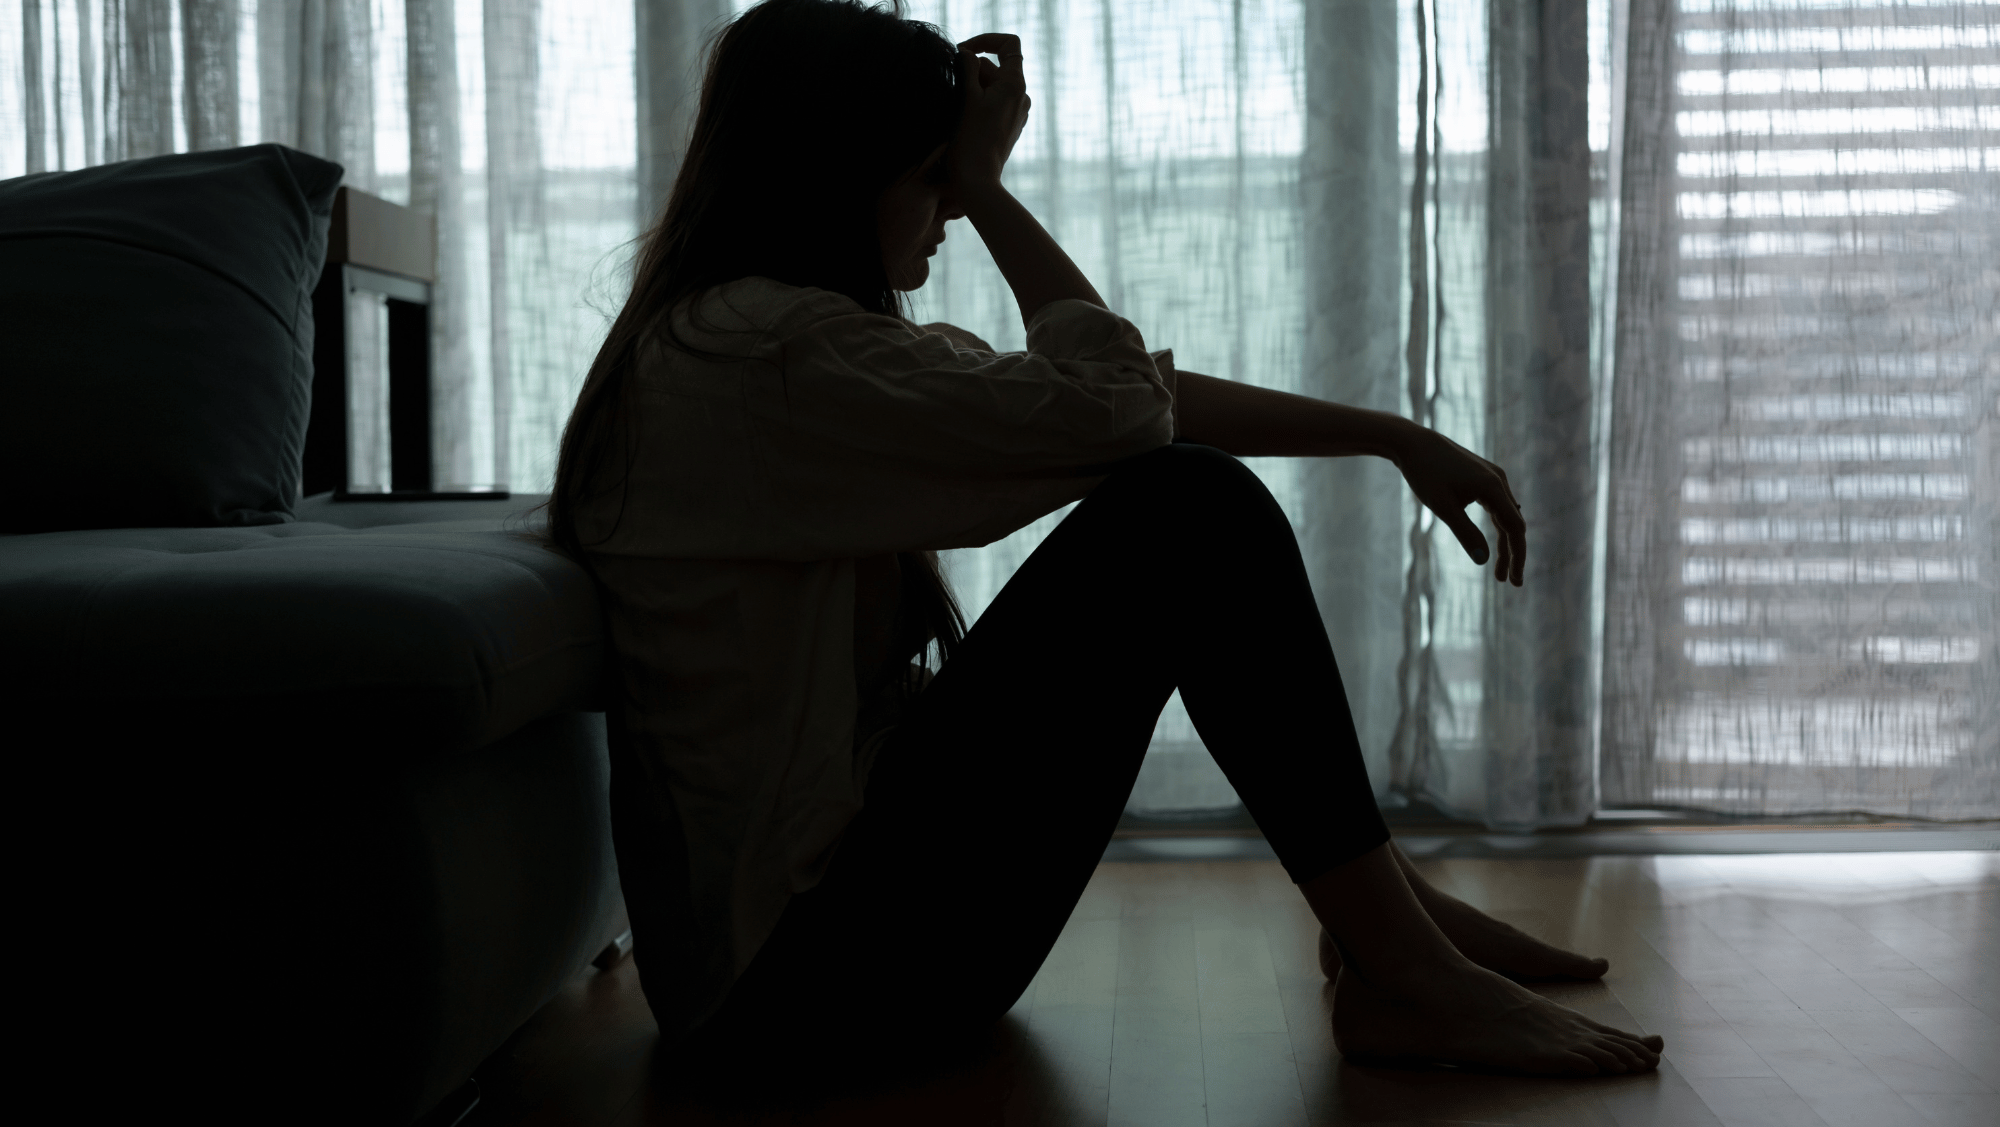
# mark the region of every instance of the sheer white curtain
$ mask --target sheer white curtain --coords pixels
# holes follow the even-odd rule
[[[2000,731],[1994,638],[1996,79],[1995,3],[1813,0],[912,0],[909,11],[960,38],[995,28],[1022,35],[1036,107],[1008,177],[1114,304],[1188,369],[1408,413],[1505,465],[1532,524],[1528,587],[1497,589],[1377,460],[1257,461],[1298,528],[1379,793],[1515,828],[1582,821],[1602,802],[1763,812],[1847,808],[1936,815],[1995,813]],[[0,0],[0,176],[271,139],[341,160],[352,183],[440,216],[438,484],[545,489],[569,402],[621,293],[632,238],[666,198],[685,135],[700,48],[734,0]],[[974,232],[958,224],[916,306],[919,318],[955,321],[1007,348],[1023,342],[1010,295]],[[1133,809],[1171,816],[1235,804],[1176,700],[1161,721]],[[988,548],[952,554],[954,581],[976,615],[1061,514]]]
[[[912,6],[956,37],[1000,27],[1023,35],[1035,110],[1009,171],[1014,186],[1118,308],[1189,369],[1413,415],[1506,464],[1536,526],[1530,587],[1498,591],[1406,496],[1394,467],[1373,459],[1255,462],[1297,525],[1380,796],[1391,804],[1418,798],[1503,826],[1583,821],[1594,808],[1593,594],[1596,492],[1591,83],[1606,76],[1605,7],[1593,23],[1586,4],[1512,5],[1460,0],[941,0]],[[961,323],[1004,346],[1019,346],[1022,333],[1003,284],[972,231],[948,241],[920,302],[922,315]],[[1236,802],[1176,699],[1162,720],[1132,807],[1141,814],[1201,813]],[[1060,516],[983,550],[955,553],[952,574],[970,610],[979,610]]]
[[[2000,816],[2000,665],[1995,632],[1996,506],[2000,506],[2000,274],[2000,4],[1975,0],[1634,0],[1624,147],[1606,680],[1605,793],[1611,799],[1746,812],[1850,810],[1950,818]]]
[[[1366,459],[1256,465],[1298,524],[1378,787],[1387,802],[1421,797],[1503,825],[1581,820],[1594,803],[1590,665],[1593,490],[1589,40],[1582,0],[1524,15],[1515,5],[1466,0],[919,0],[910,8],[958,37],[1004,28],[1024,36],[1037,106],[1009,176],[1116,306],[1191,369],[1413,414],[1507,463],[1537,525],[1535,580],[1527,592],[1496,591],[1404,494],[1393,467]],[[253,0],[1,0],[7,56],[0,173],[62,168],[184,148],[277,140],[341,160],[352,184],[437,214],[442,258],[436,321],[438,484],[545,488],[562,419],[618,292],[630,239],[665,198],[684,138],[699,47],[732,0]],[[961,227],[918,302],[920,316],[958,322],[1005,347],[1022,343],[1010,296],[974,233]],[[1221,809],[1236,803],[1177,701],[1162,720],[1134,807],[1154,814]],[[955,554],[954,577],[975,615],[1060,515],[986,549]]]

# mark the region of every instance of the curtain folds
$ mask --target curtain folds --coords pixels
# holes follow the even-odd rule
[[[1583,822],[1596,808],[1597,481],[1600,475],[1593,337],[1602,289],[1593,281],[1593,235],[1603,227],[1590,133],[1591,6],[1580,0],[1521,5],[1482,0],[1182,0],[1169,18],[1129,0],[914,4],[916,14],[959,31],[991,23],[1023,34],[1036,108],[1009,172],[1015,187],[1114,303],[1187,368],[1410,415],[1507,465],[1533,523],[1529,587],[1497,588],[1407,495],[1395,466],[1376,459],[1252,461],[1294,519],[1381,801],[1421,802],[1508,828]],[[1177,699],[1163,718],[1132,806],[1137,814],[1190,817],[1235,802]],[[921,308],[1002,342],[1019,342],[1003,286],[974,239],[947,243]],[[970,609],[979,610],[1052,524],[1050,520],[982,551],[955,553],[954,576]]]
[[[698,103],[701,53],[708,39],[736,9],[726,0],[634,0],[638,58],[636,96],[638,115],[637,179],[639,186],[636,221],[642,231],[652,226],[666,206]]]
[[[1299,313],[1305,332],[1300,378],[1294,391],[1361,407],[1402,414],[1402,272],[1408,195],[1402,150],[1399,17],[1408,6],[1398,0],[1340,0],[1305,5],[1302,63],[1304,94],[1303,137],[1296,160],[1301,211],[1297,218],[1305,286]],[[1397,673],[1405,648],[1402,602],[1406,516],[1398,470],[1379,458],[1320,459],[1298,465],[1295,522],[1377,793],[1408,782],[1423,766],[1406,754],[1390,763],[1402,713]],[[1200,360],[1182,355],[1182,362],[1203,371]]]
[[[433,288],[430,312],[433,370],[445,374],[433,387],[432,430],[433,488],[455,489],[495,483],[475,480],[473,466],[474,423],[471,402],[476,392],[468,318],[473,288],[466,258],[468,237],[461,121],[458,40],[454,0],[404,0],[409,150],[407,204],[436,217],[438,282]]]
[[[187,149],[193,151],[229,148],[239,145],[238,3],[234,0],[180,0],[183,53],[183,100]]]
[[[1670,3],[1630,3],[1624,89],[1624,145],[1619,202],[1618,283],[1614,329],[1615,374],[1611,392],[1615,440],[1610,443],[1609,521],[1605,589],[1602,756],[1604,794],[1640,805],[1651,801],[1650,766],[1656,728],[1653,704],[1655,676],[1672,658],[1660,648],[1668,644],[1666,606],[1655,595],[1655,562],[1673,552],[1673,529],[1655,499],[1675,492],[1662,433],[1627,421],[1672,418],[1680,344],[1673,290],[1678,261],[1671,146],[1647,141],[1670,134],[1674,121],[1674,6]]]
[[[1496,0],[1489,7],[1489,115],[1486,292],[1486,456],[1508,470],[1510,485],[1530,523],[1530,579],[1521,590],[1490,589],[1486,602],[1481,726],[1488,753],[1484,818],[1497,825],[1575,824],[1589,819],[1596,805],[1591,665],[1596,476],[1592,435],[1591,159],[1587,109],[1589,76],[1586,7],[1582,2],[1523,3]]]
[[[1995,646],[2000,347],[1992,262],[2000,258],[2000,4],[1961,0],[907,0],[908,11],[960,40],[989,29],[1022,35],[1035,109],[1006,175],[1115,307],[1188,369],[1409,415],[1504,465],[1531,525],[1527,587],[1496,587],[1380,460],[1249,460],[1295,522],[1379,797],[1519,829],[1584,821],[1602,804],[1774,813],[1844,810],[1939,818],[2000,815],[2000,649]],[[273,140],[339,160],[350,184],[437,216],[435,486],[546,490],[570,401],[623,294],[633,239],[665,206],[691,122],[703,45],[742,0],[0,0],[0,176]],[[1006,348],[1024,344],[1012,297],[973,230],[957,225],[914,304],[919,320],[951,320]],[[1177,697],[1162,716],[1132,810],[1185,818],[1237,805]],[[953,581],[976,616],[1062,513],[952,560]]]
[[[2000,816],[2000,658],[1995,645],[1995,533],[2000,495],[2000,332],[1993,263],[2000,239],[2000,5],[1969,0],[1633,0],[1625,119],[1605,653],[1605,787],[1608,800],[1752,813],[1851,811],[1950,819]]]
[[[25,171],[30,173],[46,171],[49,119],[47,110],[46,81],[43,75],[42,16],[40,0],[23,0],[21,9],[22,109],[25,149]]]
[[[345,183],[367,191],[376,192],[376,102],[375,73],[378,36],[368,0],[259,0],[256,11],[259,139],[292,146],[337,161],[346,169]]]
[[[521,290],[520,279],[546,276],[548,247],[542,236],[547,222],[546,189],[535,96],[538,88],[540,0],[488,0],[483,4],[486,171],[485,179],[492,420],[492,476],[495,483],[512,480],[512,411],[516,368],[537,363],[548,351],[531,311],[535,294]]]

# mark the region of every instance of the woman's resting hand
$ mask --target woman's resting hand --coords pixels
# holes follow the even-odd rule
[[[1242,456],[1311,457],[1369,455],[1387,458],[1398,466],[1416,497],[1450,527],[1473,560],[1483,566],[1489,553],[1486,540],[1464,509],[1474,501],[1488,508],[1500,537],[1495,580],[1521,586],[1525,553],[1525,526],[1503,470],[1449,439],[1400,416],[1209,376],[1177,366],[1176,416],[1180,437]]]
[[[1522,586],[1525,557],[1525,523],[1503,469],[1436,432],[1413,426],[1393,458],[1415,496],[1450,528],[1474,562],[1483,565],[1489,553],[1486,539],[1466,512],[1467,505],[1477,502],[1488,511],[1500,540],[1495,561],[1495,581]]]

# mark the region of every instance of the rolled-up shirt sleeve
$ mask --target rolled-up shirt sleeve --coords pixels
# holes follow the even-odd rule
[[[633,404],[637,436],[624,495],[647,498],[642,510],[625,511],[612,494],[592,515],[607,553],[680,558],[802,560],[860,557],[891,551],[968,547],[989,543],[1088,493],[1111,465],[1173,441],[1175,370],[1170,352],[1149,352],[1137,327],[1112,312],[1080,299],[1052,302],[1030,319],[1026,351],[1001,353],[966,347],[897,318],[870,314],[840,295],[749,278],[724,288],[696,316],[678,315],[675,333],[695,350],[656,340],[641,359]]]
[[[815,320],[782,338],[783,421],[807,439],[872,460],[907,461],[917,472],[985,472],[1006,476],[1088,471],[1173,441],[1174,371],[1169,354],[1156,360],[1131,322],[1089,302],[1067,299],[1048,304],[1030,320],[1026,352],[994,353],[956,347],[942,334],[914,331],[904,322],[855,310]]]

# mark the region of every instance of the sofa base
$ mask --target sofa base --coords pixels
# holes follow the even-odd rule
[[[601,714],[550,715],[480,749],[447,752],[400,744],[392,733],[303,734],[254,719],[100,708],[69,711],[63,729],[44,728],[16,748],[29,765],[15,824],[28,830],[16,851],[29,972],[24,1028],[38,1031],[21,1075],[85,1092],[106,1109],[200,1108],[204,1119],[284,1120],[408,1125],[463,1085],[475,1067],[624,928],[607,814],[608,771]]]

